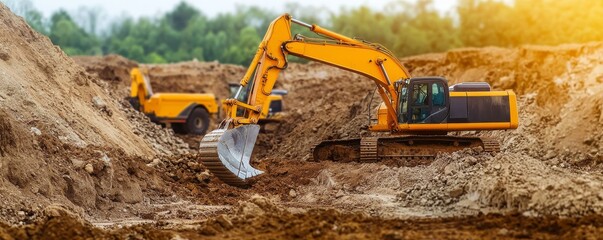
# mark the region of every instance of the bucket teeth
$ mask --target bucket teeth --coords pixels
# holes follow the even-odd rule
[[[222,129],[218,129],[213,131],[208,134],[201,140],[199,150],[200,159],[211,172],[222,181],[230,185],[243,187],[247,185],[246,179],[264,173],[250,165],[250,159],[260,127],[257,125],[247,125],[228,130]]]

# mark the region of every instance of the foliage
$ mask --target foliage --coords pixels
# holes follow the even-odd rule
[[[336,14],[321,8],[302,6],[296,3],[287,3],[284,8],[297,18],[309,23],[315,23],[339,33],[371,42],[382,44],[399,57],[424,53],[445,51],[452,48],[468,46],[498,46],[511,47],[526,44],[541,44],[554,45],[564,43],[598,41],[603,38],[603,1],[573,0],[459,0],[456,8],[444,15],[436,10],[432,0],[418,0],[411,3],[406,0],[395,0],[387,5],[386,9],[378,10],[365,6],[353,8],[344,8]],[[249,63],[269,24],[279,13],[257,7],[239,6],[235,12],[220,14],[214,17],[208,17],[200,10],[184,2],[179,3],[173,10],[154,18],[145,17],[134,19],[127,17],[116,19],[100,34],[99,25],[104,16],[102,9],[80,8],[74,15],[60,9],[47,19],[33,7],[30,0],[2,0],[36,30],[47,35],[69,55],[94,55],[117,53],[140,62],[155,63],[175,62],[196,59],[203,61],[217,61],[245,65]],[[306,28],[294,26],[293,31],[309,37],[318,37]]]
[[[58,11],[52,15],[49,31],[49,37],[54,43],[62,47],[67,54],[74,55],[92,55],[101,54],[100,43],[99,39],[95,36],[86,32],[74,22],[67,12],[63,11]]]
[[[600,41],[603,37],[603,1],[579,0],[516,0],[512,6],[499,1],[488,0],[484,1],[472,0],[461,0],[457,10],[460,20],[461,41],[467,46],[482,46],[493,45],[510,47],[525,44],[533,44],[554,45],[564,43],[577,43],[593,41]]]
[[[333,28],[346,35],[381,44],[392,51],[399,56],[405,56],[423,53],[444,51],[452,48],[460,46],[457,31],[454,27],[452,18],[448,16],[442,16],[433,7],[432,0],[419,0],[415,6],[403,1],[394,2],[388,5],[388,9],[394,9],[382,12],[374,11],[367,7],[362,7],[349,10],[345,10],[339,15],[332,17]]]

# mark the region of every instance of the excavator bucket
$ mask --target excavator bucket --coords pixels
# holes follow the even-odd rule
[[[255,145],[256,139],[260,130],[260,125],[245,125],[231,129],[217,129],[204,136],[200,143],[200,156],[203,163],[214,175],[227,184],[237,186],[243,186],[247,185],[246,179],[263,173],[263,172],[251,166],[250,163],[251,154]]]

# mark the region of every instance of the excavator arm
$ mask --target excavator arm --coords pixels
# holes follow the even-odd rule
[[[393,131],[398,126],[397,121],[396,105],[398,100],[397,92],[394,87],[393,82],[400,79],[410,78],[409,73],[395,56],[382,46],[353,39],[330,31],[315,25],[309,25],[293,18],[289,15],[285,14],[274,20],[270,25],[246,73],[240,82],[242,88],[251,83],[250,93],[246,103],[231,99],[226,103],[230,107],[226,110],[234,126],[257,123],[263,109],[266,109],[267,99],[281,71],[287,67],[287,55],[291,55],[320,62],[363,75],[375,82],[380,96],[387,107],[388,115],[388,124]],[[300,36],[291,37],[291,23],[295,23],[308,28],[316,34],[326,37],[319,39],[311,39]],[[243,116],[236,116],[238,106],[246,110]]]
[[[315,25],[311,25],[292,18],[289,14],[284,14],[271,23],[247,71],[240,82],[240,86],[234,98],[226,100],[226,118],[218,129],[205,136],[200,143],[200,151],[201,159],[214,174],[223,181],[231,185],[246,185],[245,179],[263,173],[250,165],[250,157],[260,128],[256,124],[269,103],[267,100],[278,78],[280,72],[286,68],[288,63],[287,58],[289,54],[303,58],[324,63],[365,76],[374,81],[387,110],[387,126],[391,132],[398,129],[397,107],[398,95],[393,83],[398,80],[411,78],[409,73],[395,56],[382,46],[350,38],[330,31]],[[323,37],[318,39],[311,39],[296,35],[292,38],[291,29],[292,23],[300,25]],[[249,92],[247,102],[238,101],[239,93],[250,83]],[[240,107],[245,111],[237,111]]]

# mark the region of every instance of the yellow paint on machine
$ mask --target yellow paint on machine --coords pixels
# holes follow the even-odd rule
[[[508,91],[510,104],[510,115],[511,113],[510,120],[510,129],[517,129],[519,124],[518,110],[517,103],[517,99],[516,94],[512,91]]]
[[[424,131],[458,131],[481,130],[499,130],[510,129],[512,125],[511,122],[493,122],[487,123],[445,123],[425,124],[421,123],[413,124],[400,124],[405,126],[401,126],[401,128],[409,129],[407,130],[409,131],[419,132]]]
[[[491,96],[489,97],[500,96],[508,96],[511,94],[516,95],[511,91],[485,91],[483,92],[451,92],[449,93],[450,97],[465,97],[463,96],[472,97],[486,97]]]
[[[483,122],[461,123],[440,123],[428,124],[424,123],[404,124],[399,124],[398,128],[405,132],[439,131],[460,131],[483,130],[495,130],[516,129],[518,126],[518,116],[517,99],[516,94],[512,91],[491,91],[487,92],[450,92],[450,97],[487,97],[508,96],[510,116],[509,122]]]
[[[182,116],[179,116],[184,110],[192,104],[196,104],[205,108],[209,114],[216,114],[218,111],[218,105],[215,96],[211,94],[170,93],[153,93],[148,76],[145,75],[141,69],[135,68],[131,70],[131,90],[130,97],[138,100],[141,110],[146,114],[153,114],[158,118],[165,119],[162,121],[171,122]]]
[[[282,95],[278,95],[270,94],[266,99],[267,103],[262,105],[262,110],[258,121],[266,120],[268,117],[270,111],[270,107],[271,103],[276,101],[280,101],[284,100]],[[226,100],[222,100],[222,106],[223,112],[227,114],[229,112],[227,107],[228,107]]]

